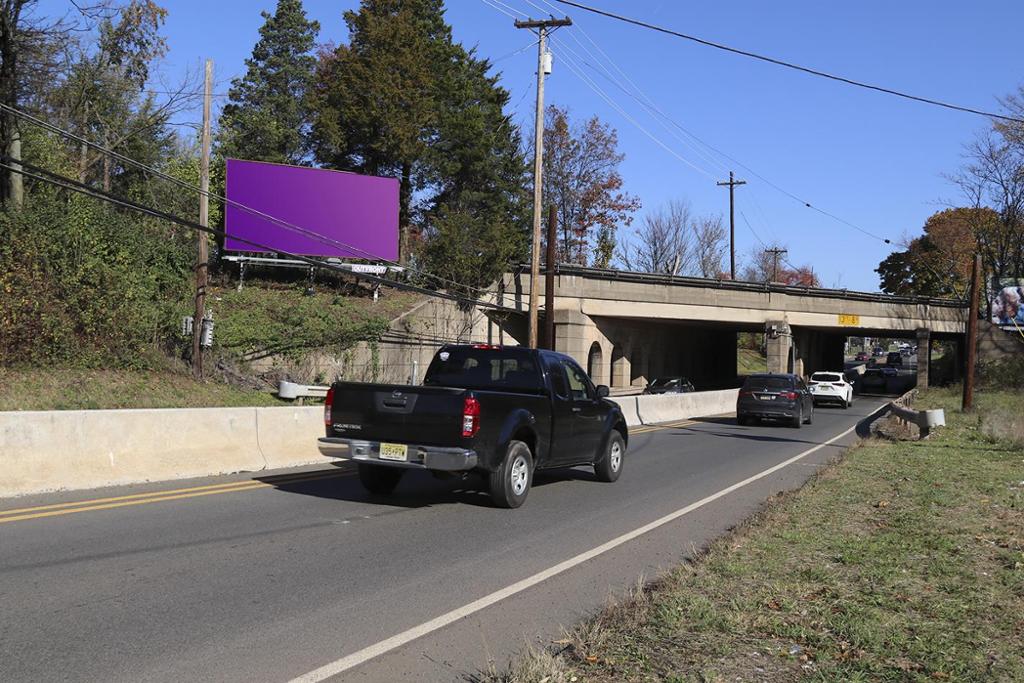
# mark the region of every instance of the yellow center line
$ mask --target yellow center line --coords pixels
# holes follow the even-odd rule
[[[0,510],[0,517],[16,514],[46,510],[97,504],[150,497],[217,489],[230,489],[247,486],[257,479],[247,479],[240,481],[167,490],[153,491],[135,494],[103,498],[60,503],[31,507],[4,510]],[[290,475],[280,475],[266,478],[273,479],[272,483],[286,483],[290,480],[301,477],[305,480],[309,476],[334,474],[333,471],[313,473],[297,473]]]
[[[248,480],[229,484],[204,486],[152,492],[144,494],[99,499],[16,510],[7,510],[0,513],[0,524],[12,522],[139,505],[203,496],[275,487],[309,481],[344,477],[353,474],[351,470],[313,474],[307,476],[293,475],[267,482],[256,480]]]
[[[640,428],[630,430],[630,434],[640,434],[687,426],[698,423],[695,421],[683,421],[653,425],[646,425]]]

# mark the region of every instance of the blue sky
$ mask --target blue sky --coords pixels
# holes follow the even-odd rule
[[[763,241],[787,244],[791,263],[813,265],[824,285],[874,291],[879,283],[873,268],[894,248],[802,206],[737,165],[710,152],[699,153],[676,138],[678,129],[662,127],[653,115],[588,66],[604,59],[589,39],[597,43],[614,65],[607,68],[620,80],[619,68],[665,113],[696,136],[753,169],[769,181],[847,221],[894,241],[919,234],[927,216],[958,200],[957,191],[941,174],[954,172],[962,162],[962,145],[988,126],[988,120],[827,81],[563,7],[549,12],[571,15],[576,25],[556,32],[554,72],[547,82],[547,102],[569,107],[576,117],[598,116],[618,129],[626,189],[640,197],[646,211],[676,197],[687,199],[698,213],[728,213],[727,191],[714,185],[732,169],[749,184],[737,189],[737,252],[744,256]],[[999,111],[997,99],[1024,83],[1023,3],[1007,0],[976,4],[954,0],[869,0],[853,3],[742,0],[715,2],[593,0],[592,4],[712,40],[860,80],[981,109]],[[273,11],[274,0],[162,0],[169,13],[165,30],[170,48],[163,69],[171,78],[211,57],[215,62],[219,92],[226,92],[230,78],[239,75],[257,37],[261,9]],[[447,18],[458,41],[495,60],[519,122],[531,126],[536,50],[527,48],[533,36],[512,26],[512,19],[479,0],[447,0]],[[320,41],[339,43],[348,39],[341,13],[359,4],[354,0],[304,0],[308,15],[321,23]],[[538,17],[545,0],[502,0],[506,11]],[[615,110],[572,72],[568,60],[593,79],[625,113]],[[670,153],[630,122],[628,116],[676,152]]]

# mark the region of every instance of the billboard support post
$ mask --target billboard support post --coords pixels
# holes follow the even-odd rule
[[[962,411],[970,411],[973,405],[978,322],[981,273],[982,266],[980,255],[976,254],[974,260],[972,271],[972,280],[970,296],[969,318],[967,328],[967,348],[962,403]]]
[[[201,379],[203,375],[203,357],[202,338],[203,322],[205,318],[205,299],[208,276],[208,238],[205,232],[199,231],[198,236],[198,255],[196,269],[196,288],[192,359],[193,376],[197,379]],[[199,224],[204,227],[209,227],[209,174],[211,135],[211,110],[213,61],[208,58],[205,63],[205,73],[200,173],[199,216]]]

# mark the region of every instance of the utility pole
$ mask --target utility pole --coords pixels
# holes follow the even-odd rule
[[[967,329],[967,335],[966,364],[963,389],[962,404],[962,411],[970,411],[973,406],[976,354],[980,291],[982,266],[981,261],[981,256],[976,254],[972,270],[972,282],[970,294],[969,319]]]
[[[536,103],[533,219],[533,230],[531,256],[531,271],[529,303],[528,347],[537,349],[538,329],[538,294],[540,253],[542,185],[544,81],[546,72],[550,70],[546,61],[546,40],[549,29],[572,25],[571,19],[567,18],[561,19],[514,21],[516,29],[536,29],[539,38],[538,43],[537,90]]]
[[[746,184],[746,181],[734,179],[734,173],[730,171],[728,181],[723,181],[717,182],[717,186],[729,186],[730,226],[730,275],[732,280],[736,280],[735,245],[735,231],[734,208],[734,187]]]
[[[771,281],[776,283],[777,279],[779,255],[788,253],[787,249],[773,248],[771,249],[766,249],[764,253],[769,253],[773,255],[773,268]]]
[[[557,221],[555,204],[550,204],[549,209],[547,239],[545,294],[545,347],[551,350],[555,350],[554,328],[554,277],[557,266],[557,247],[556,243]]]
[[[195,309],[193,321],[193,353],[192,358],[193,374],[196,379],[203,379],[203,357],[202,344],[205,313],[205,299],[208,276],[208,247],[207,232],[198,232],[198,255],[196,269],[196,286]],[[205,65],[205,73],[200,173],[199,222],[203,227],[208,227],[209,199],[209,174],[211,135],[211,111],[213,68],[213,60],[207,59]]]

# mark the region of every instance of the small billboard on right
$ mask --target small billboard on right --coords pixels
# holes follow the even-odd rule
[[[990,322],[1003,328],[1024,330],[1024,278],[1001,278],[993,280],[992,316]]]

